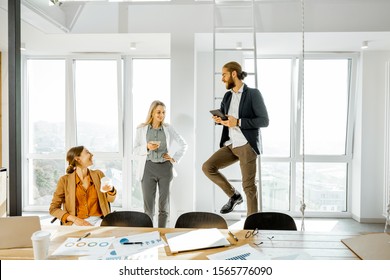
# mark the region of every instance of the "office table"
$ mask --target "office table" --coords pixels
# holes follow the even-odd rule
[[[270,259],[277,257],[283,259],[283,256],[299,255],[300,254],[315,260],[358,260],[359,258],[340,241],[343,239],[358,236],[354,233],[305,232],[297,231],[278,231],[274,230],[264,231],[259,231],[259,234],[253,237],[244,238],[248,230],[230,230],[239,240],[235,241],[228,233],[227,229],[220,229],[221,233],[225,236],[232,245],[227,247],[206,249],[171,254],[168,246],[158,248],[158,260],[208,260],[207,256],[213,254],[238,247],[242,245],[248,244],[266,256]],[[165,233],[188,231],[193,229],[157,228],[113,227],[91,227],[59,226],[49,225],[47,226],[42,226],[42,230],[47,230],[52,233],[52,237],[49,252],[49,259],[78,259],[80,256],[57,256],[51,255],[67,238],[74,237],[81,237],[90,232],[90,237],[109,237],[113,236],[117,237],[133,235],[155,231],[159,231],[162,239],[166,241]],[[14,259],[25,260],[33,259],[33,252],[32,248],[19,248],[15,249],[4,249],[0,250],[0,260],[10,260]],[[258,246],[254,244],[264,242]]]

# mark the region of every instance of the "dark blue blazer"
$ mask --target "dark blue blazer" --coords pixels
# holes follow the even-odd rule
[[[262,144],[260,127],[267,127],[269,123],[268,113],[262,96],[258,89],[250,88],[245,84],[243,90],[239,106],[239,110],[240,128],[243,134],[255,152],[258,154],[262,153]],[[220,109],[226,116],[228,113],[233,93],[229,91],[224,94]],[[228,127],[223,126],[223,129],[220,143],[220,147],[222,147],[226,141],[230,140]]]

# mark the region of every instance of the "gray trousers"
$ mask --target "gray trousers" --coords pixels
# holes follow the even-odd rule
[[[155,212],[155,200],[156,196],[157,184],[159,189],[158,214],[158,228],[164,228],[166,227],[169,215],[170,205],[169,201],[170,197],[170,187],[173,177],[172,167],[172,163],[168,161],[161,163],[155,163],[151,161],[147,160],[145,166],[143,178],[141,182],[143,195],[144,205],[144,210],[147,215],[153,220]]]
[[[247,215],[258,212],[258,200],[257,189],[255,181],[257,162],[257,155],[248,142],[246,145],[234,148],[232,148],[232,145],[222,147],[217,151],[203,164],[202,169],[206,176],[223,190],[228,197],[234,196],[235,188],[231,185],[227,179],[219,170],[231,165],[239,161],[242,177],[242,186],[246,195],[247,203]]]

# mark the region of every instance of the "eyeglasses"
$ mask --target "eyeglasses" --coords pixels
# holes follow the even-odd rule
[[[255,229],[251,231],[247,231],[246,235],[245,233],[245,238],[249,238],[257,235],[259,232],[257,228],[255,228]]]
[[[251,231],[247,231],[246,235],[245,233],[245,238],[249,238],[255,236],[259,234],[259,231],[256,227],[255,229]],[[263,242],[255,243],[255,242],[253,243],[257,246],[259,246],[265,242]],[[268,235],[267,237],[271,242],[274,237],[274,236],[269,237]]]

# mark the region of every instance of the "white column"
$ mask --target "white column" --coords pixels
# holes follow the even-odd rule
[[[195,191],[194,180],[195,168],[199,168],[194,165],[195,160],[194,156],[195,138],[195,95],[194,72],[194,33],[174,32],[171,35],[171,108],[167,108],[171,113],[171,123],[180,135],[181,134],[188,144],[188,148],[187,152],[179,164],[175,167],[179,176],[174,178],[171,190],[171,215],[170,220],[172,228],[179,214],[194,210],[194,199]]]
[[[385,81],[385,140],[384,153],[385,157],[384,161],[384,191],[383,208],[383,212],[386,219],[385,231],[389,228],[390,208],[390,61],[386,62]]]

